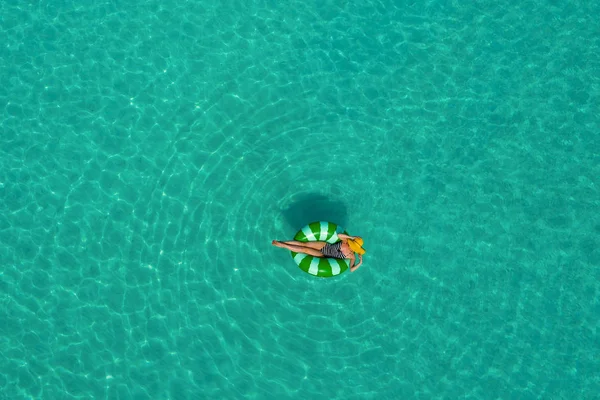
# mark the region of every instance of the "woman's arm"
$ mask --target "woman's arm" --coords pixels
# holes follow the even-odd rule
[[[350,271],[353,272],[361,266],[363,261],[362,259],[362,255],[359,255],[359,259],[360,259],[359,263],[355,266],[354,267],[355,258],[353,258],[350,264]]]
[[[356,259],[353,253],[348,259],[350,260],[349,267],[352,273],[355,263]]]
[[[355,237],[351,236],[341,233],[340,233],[337,235],[340,240],[355,239]]]

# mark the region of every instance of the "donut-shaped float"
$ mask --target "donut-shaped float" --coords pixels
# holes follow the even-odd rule
[[[291,252],[292,256],[294,260],[301,270],[309,274],[319,277],[327,278],[339,275],[349,268],[350,260],[346,259],[337,259],[333,258],[317,257],[301,253]],[[295,234],[294,240],[302,242],[323,241],[332,244],[341,240],[338,237],[338,233],[346,233],[342,228],[331,222],[318,221],[308,224]]]

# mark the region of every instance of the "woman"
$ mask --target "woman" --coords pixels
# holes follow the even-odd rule
[[[301,241],[281,241],[273,240],[272,243],[274,246],[284,248],[297,253],[302,253],[317,257],[322,257],[342,259],[350,259],[350,271],[353,272],[361,266],[363,261],[362,256],[367,252],[362,248],[363,240],[361,237],[348,235],[339,233],[338,235],[339,241],[333,244],[330,244],[324,241],[300,242]],[[354,253],[358,253],[359,263],[355,265],[356,258]]]

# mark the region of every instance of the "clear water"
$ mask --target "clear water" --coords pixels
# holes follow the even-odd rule
[[[77,1],[1,2],[0,15],[0,399],[599,399],[600,233],[600,22],[598,1],[548,1],[320,2]],[[330,219],[365,239],[365,266],[334,279],[316,279],[299,270],[286,251],[270,246],[271,239],[289,239],[311,218]]]

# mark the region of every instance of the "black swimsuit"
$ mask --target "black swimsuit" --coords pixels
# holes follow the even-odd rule
[[[329,258],[344,259],[346,258],[341,249],[342,242],[341,241],[333,244],[326,244],[321,250],[324,256]]]

